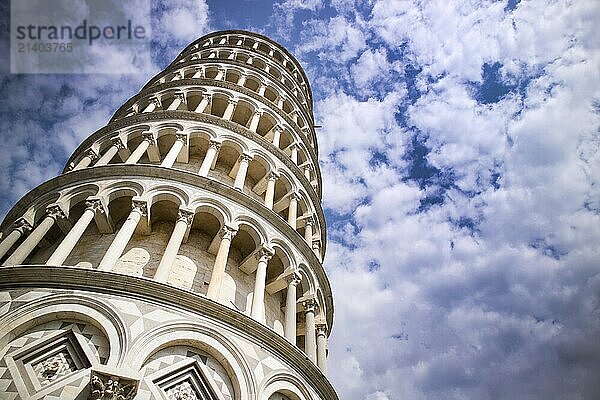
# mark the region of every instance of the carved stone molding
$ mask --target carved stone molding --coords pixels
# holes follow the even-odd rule
[[[138,385],[138,381],[133,379],[98,371],[93,371],[92,369],[91,373],[89,386],[90,390],[89,400],[133,400],[133,399],[137,393]]]

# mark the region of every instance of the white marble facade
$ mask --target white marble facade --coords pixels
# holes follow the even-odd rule
[[[327,340],[333,321],[333,303],[330,285],[322,265],[326,242],[325,222],[321,205],[321,181],[309,83],[298,62],[282,47],[262,35],[241,31],[223,31],[206,35],[185,48],[176,59],[117,111],[109,123],[86,139],[74,152],[62,174],[27,193],[10,211],[0,227],[0,399],[113,399],[336,400],[337,396],[327,379]]]

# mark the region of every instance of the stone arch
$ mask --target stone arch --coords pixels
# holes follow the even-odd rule
[[[109,356],[106,363],[107,366],[117,366],[123,362],[129,341],[129,334],[125,324],[115,309],[105,302],[91,297],[72,294],[56,294],[33,300],[20,308],[18,313],[9,313],[0,318],[0,325],[14,327],[11,331],[2,330],[0,334],[0,349],[5,348],[10,341],[15,337],[38,325],[57,319],[69,319],[80,320],[90,323],[104,334],[109,342]]]
[[[196,213],[202,212],[206,212],[215,216],[219,221],[222,226],[228,223],[232,220],[232,216],[231,212],[227,206],[223,203],[215,199],[209,198],[201,198],[199,199],[195,199],[189,203],[189,208],[191,209]]]
[[[144,197],[148,199],[148,204],[150,207],[157,202],[165,200],[169,200],[175,203],[179,206],[188,204],[189,200],[188,194],[183,190],[173,186],[159,185],[149,189],[144,193]]]
[[[71,187],[60,193],[59,203],[64,204],[66,210],[70,210],[73,206],[82,201],[86,199],[87,197],[96,195],[100,190],[99,186],[96,184],[84,184],[84,185],[75,187]]]
[[[301,281],[299,285],[299,289],[301,287],[302,290],[298,290],[298,298],[304,295],[313,294],[315,293],[316,287],[315,280],[310,269],[307,265],[303,263],[299,263],[298,268],[298,272],[301,276]]]
[[[306,384],[294,375],[285,372],[275,371],[265,377],[261,385],[258,400],[270,400],[272,395],[278,393],[284,394],[291,400],[312,400],[313,398],[306,388]]]
[[[132,356],[131,365],[134,370],[140,370],[152,354],[162,349],[182,344],[191,347],[195,347],[207,352],[221,363],[229,375],[234,388],[234,399],[239,400],[250,400],[256,398],[256,383],[253,378],[253,374],[243,355],[236,345],[219,332],[209,326],[202,325],[198,323],[182,322],[172,322],[145,333],[134,342],[130,351]]]

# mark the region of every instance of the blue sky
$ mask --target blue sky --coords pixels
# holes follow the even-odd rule
[[[343,400],[448,399],[591,399],[600,396],[600,71],[600,2],[590,1],[514,1],[287,0],[276,3],[261,1],[176,1],[153,4],[153,60],[136,75],[10,75],[6,56],[0,63],[0,171],[0,212],[2,216],[27,191],[58,173],[76,144],[105,124],[116,109],[192,40],[212,30],[235,28],[254,30],[277,40],[298,57],[312,82],[318,133],[329,241],[325,263],[333,287],[336,310],[334,330],[330,340],[330,377]],[[2,4],[1,51],[8,55],[8,6]]]

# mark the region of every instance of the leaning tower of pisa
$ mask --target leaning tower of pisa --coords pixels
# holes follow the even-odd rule
[[[38,186],[21,198],[2,221],[0,251],[0,399],[336,400],[337,396],[327,377],[327,342],[333,319],[333,302],[329,282],[322,265],[326,242],[325,222],[321,205],[321,180],[309,82],[297,60],[276,42],[255,33],[234,30],[211,33],[188,45],[175,60],[118,109],[107,125],[89,136],[71,155],[62,174]]]

